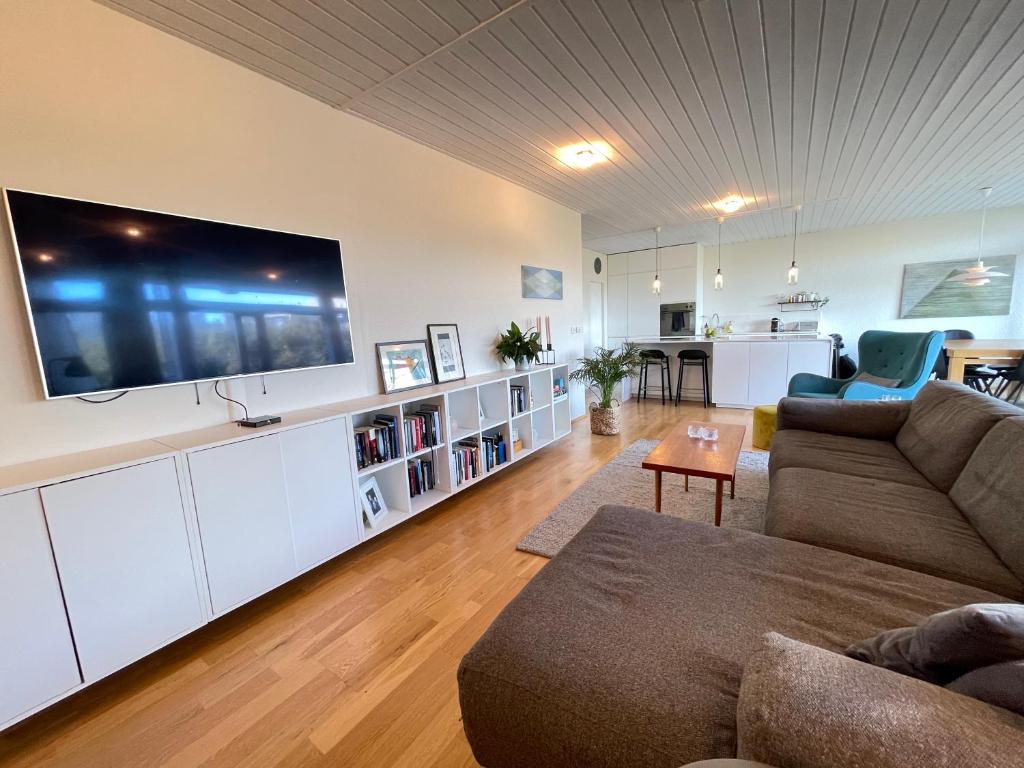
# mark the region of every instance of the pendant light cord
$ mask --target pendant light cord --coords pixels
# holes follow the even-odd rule
[[[799,207],[794,207],[794,227],[793,244],[792,261],[792,265],[795,267],[796,259],[797,232],[799,211]]]
[[[983,264],[982,258],[984,238],[986,224],[988,200],[992,191],[992,187],[986,187],[981,190],[984,197],[979,235],[977,261],[979,266]]]

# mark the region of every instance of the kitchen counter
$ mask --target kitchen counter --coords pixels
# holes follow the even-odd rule
[[[743,342],[814,341],[831,342],[831,337],[812,332],[795,332],[769,333],[726,334],[721,334],[711,337],[706,337],[702,335],[684,336],[644,337],[626,338],[626,341],[641,344],[701,343]]]

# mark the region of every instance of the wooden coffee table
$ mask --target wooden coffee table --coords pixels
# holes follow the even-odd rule
[[[734,498],[736,468],[746,429],[744,425],[715,424],[700,422],[680,422],[643,461],[642,468],[655,471],[655,510],[660,513],[662,497],[662,472],[686,475],[686,490],[689,476],[706,477],[716,480],[715,515],[715,525],[720,526],[723,500],[723,483],[728,479],[731,483],[730,497]],[[718,428],[719,436],[717,441],[711,442],[689,437],[687,428],[691,425]]]

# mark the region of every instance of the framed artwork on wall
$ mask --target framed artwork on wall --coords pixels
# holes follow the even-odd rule
[[[522,297],[527,298],[559,300],[563,300],[563,271],[525,265],[521,265],[521,277]]]
[[[389,512],[387,505],[376,478],[372,477],[360,485],[360,499],[365,517],[371,528],[376,528],[383,519]]]
[[[412,340],[381,343],[376,344],[378,361],[386,395],[397,392],[433,384],[434,380],[430,363],[426,340]]]
[[[434,367],[438,384],[466,378],[458,328],[456,324],[428,324],[427,328],[431,348]]]
[[[904,270],[899,319],[918,318],[941,318],[1008,315],[1010,313],[1017,256],[1013,255],[985,257],[984,263],[998,273],[973,285],[965,278],[977,263],[977,259],[966,259],[906,264]]]

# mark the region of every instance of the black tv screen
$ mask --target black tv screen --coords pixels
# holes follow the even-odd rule
[[[337,240],[287,233],[13,190],[4,191],[47,397],[53,398],[349,363],[353,361],[351,332],[340,246]]]

